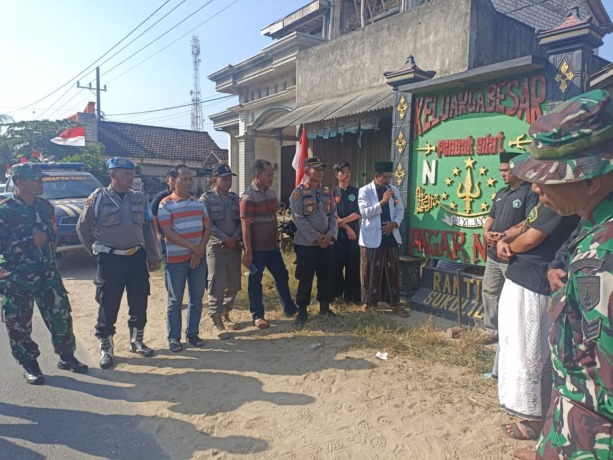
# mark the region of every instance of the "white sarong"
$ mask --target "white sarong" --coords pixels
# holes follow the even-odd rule
[[[542,420],[541,399],[541,376],[544,363],[550,352],[548,341],[548,335],[552,322],[547,311],[549,296],[541,295],[520,286],[507,278],[501,294],[499,305],[499,334],[498,379],[499,399],[501,407],[509,413],[527,420]]]

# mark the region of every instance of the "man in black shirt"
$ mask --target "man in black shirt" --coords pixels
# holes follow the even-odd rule
[[[344,297],[347,302],[358,304],[361,300],[360,263],[360,251],[358,242],[360,213],[358,203],[358,189],[350,185],[351,177],[350,164],[346,161],[342,161],[333,166],[333,171],[338,182],[338,186],[333,191],[334,198],[337,206],[338,224],[338,238],[334,244],[335,264],[335,278],[334,283],[335,297]]]
[[[165,241],[159,226],[158,216],[158,212],[161,201],[172,193],[174,189],[174,186],[171,180],[174,170],[172,169],[167,172],[166,177],[167,189],[160,192],[153,198],[150,209],[153,217],[155,229],[160,238],[163,258],[166,256],[166,250]]]
[[[494,199],[491,211],[484,225],[484,238],[488,247],[486,264],[483,281],[482,293],[484,308],[484,324],[486,331],[485,341],[489,343],[496,341],[498,337],[498,305],[500,296],[505,280],[505,274],[509,263],[496,256],[496,244],[500,239],[505,237],[508,230],[525,220],[538,201],[538,195],[532,192],[530,183],[521,180],[510,171],[509,160],[517,154],[510,152],[506,152],[500,155],[500,170],[503,181],[508,186],[498,191]]]

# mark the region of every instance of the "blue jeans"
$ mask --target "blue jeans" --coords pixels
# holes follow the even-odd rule
[[[258,271],[253,275],[249,275],[248,286],[248,290],[250,309],[254,320],[260,319],[264,319],[264,308],[262,294],[262,278],[264,269],[267,268],[275,280],[276,289],[285,315],[290,316],[296,312],[297,308],[291,296],[288,283],[289,281],[289,275],[283,260],[280,250],[273,250],[269,251],[253,251],[253,264],[257,267]]]
[[[202,258],[198,267],[194,268],[190,268],[189,261],[178,263],[167,263],[165,267],[165,280],[168,293],[167,330],[169,340],[174,339],[180,340],[181,336],[182,320],[182,304],[186,283],[187,281],[188,288],[189,300],[187,314],[187,319],[186,338],[198,335],[203,305],[203,298],[206,285],[207,275],[207,268],[206,259]]]

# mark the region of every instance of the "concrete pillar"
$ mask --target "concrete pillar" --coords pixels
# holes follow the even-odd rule
[[[251,167],[256,158],[255,153],[255,136],[247,133],[236,137],[237,146],[238,180],[238,188],[237,193],[240,195],[249,185],[252,181],[253,177],[251,171]]]

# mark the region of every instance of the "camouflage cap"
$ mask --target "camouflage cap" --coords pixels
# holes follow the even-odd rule
[[[38,180],[48,176],[42,172],[40,168],[36,167],[36,165],[32,163],[26,162],[27,163],[22,163],[11,166],[10,170],[10,174],[14,179],[19,178],[29,180]]]
[[[606,174],[613,171],[613,109],[610,95],[605,90],[594,90],[570,99],[536,121],[529,127],[529,134],[533,139],[529,153],[516,157],[509,162],[513,173],[521,179],[539,184],[557,184],[582,181]]]

